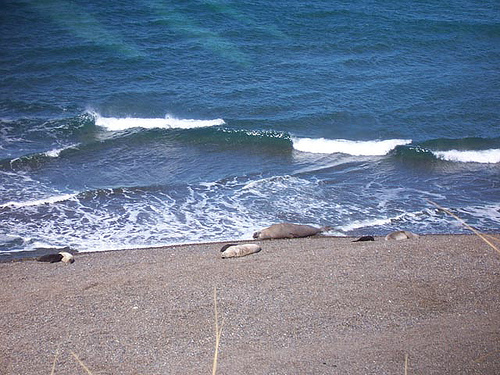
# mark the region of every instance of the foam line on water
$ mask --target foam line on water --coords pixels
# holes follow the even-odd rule
[[[61,202],[68,200],[77,196],[77,194],[66,194],[64,195],[55,196],[38,200],[36,200],[21,202],[12,201],[0,204],[0,208],[22,208],[27,207],[40,206],[46,204],[51,204]]]

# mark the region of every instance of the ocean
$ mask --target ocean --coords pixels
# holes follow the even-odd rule
[[[0,260],[64,248],[82,252],[158,246],[186,243],[251,239],[253,232],[276,222],[289,222],[332,227],[327,236],[382,235],[401,228],[421,234],[468,233],[464,226],[429,202],[436,202],[482,232],[500,232],[500,8],[497,1],[372,1],[335,1],[257,0],[249,2],[214,0],[104,2],[89,0],[2,1],[0,16]]]

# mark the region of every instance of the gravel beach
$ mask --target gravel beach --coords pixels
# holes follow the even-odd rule
[[[214,297],[216,293],[219,322],[222,332],[218,355],[218,374],[500,374],[500,254],[475,235],[427,235],[413,240],[389,241],[377,236],[374,242],[352,242],[353,238],[323,237],[248,242],[261,244],[262,252],[240,258],[220,259],[221,243],[198,244],[146,249],[75,254],[74,264],[44,263],[28,260],[0,264],[0,374],[50,374],[55,363],[54,374],[85,374],[84,364],[92,374],[211,374],[215,348],[215,324]]]

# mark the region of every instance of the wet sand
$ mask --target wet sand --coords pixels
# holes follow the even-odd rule
[[[149,249],[76,254],[74,264],[50,264],[27,260],[0,264],[0,374],[50,374],[55,359],[55,374],[86,373],[73,354],[77,356],[92,374],[211,374],[215,347],[214,289],[217,295],[219,318],[222,328],[217,374],[405,374],[500,374],[500,254],[474,235],[428,235],[415,240],[397,241],[351,242],[352,238],[319,237],[287,240],[257,241],[263,247],[260,253],[237,259],[220,259],[220,244],[200,244]]]

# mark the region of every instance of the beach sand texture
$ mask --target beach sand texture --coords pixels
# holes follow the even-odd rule
[[[414,240],[399,241],[351,242],[353,238],[319,237],[286,240],[254,241],[263,247],[260,253],[233,259],[221,259],[219,250],[223,244],[200,244],[149,249],[77,254],[72,265],[23,261],[0,264],[0,374],[50,374],[55,360],[54,374],[86,374],[73,352],[93,374],[211,374],[215,345],[214,289],[216,288],[218,310],[222,333],[218,356],[218,374],[500,374],[500,255],[475,235],[426,235]]]

